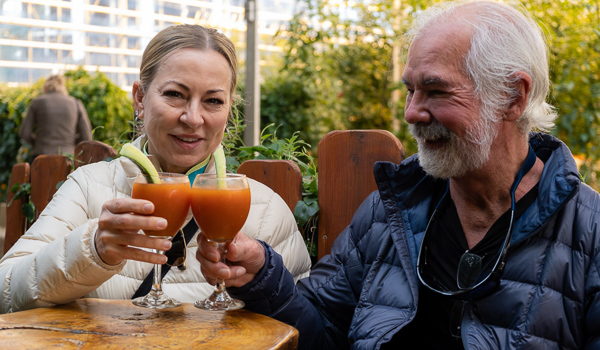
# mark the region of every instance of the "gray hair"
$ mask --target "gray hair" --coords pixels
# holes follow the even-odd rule
[[[411,28],[405,35],[410,42],[432,23],[452,20],[463,21],[472,25],[473,31],[470,48],[465,58],[465,73],[475,86],[475,93],[482,104],[482,114],[495,115],[498,119],[497,112],[509,106],[518,92],[513,88],[519,79],[514,73],[521,71],[526,73],[532,78],[532,86],[527,105],[518,121],[520,131],[525,134],[534,129],[546,131],[552,128],[557,115],[553,107],[546,102],[549,86],[548,49],[541,30],[528,13],[502,3],[487,1],[461,1],[435,5],[419,15]],[[466,15],[461,10],[468,4],[476,10]]]

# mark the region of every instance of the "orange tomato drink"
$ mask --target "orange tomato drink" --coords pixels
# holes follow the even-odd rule
[[[144,230],[145,235],[156,237],[173,237],[184,223],[189,211],[189,198],[191,189],[187,175],[175,176],[180,174],[159,173],[161,180],[160,184],[138,182],[134,182],[132,193],[132,198],[149,200],[154,204],[155,208],[154,212],[148,215],[165,218],[168,223],[167,227],[162,230]]]
[[[193,215],[202,231],[208,240],[219,242],[225,242],[233,239],[243,226],[247,218],[250,208],[251,200],[251,196],[247,181],[239,182],[225,181],[227,185],[220,187],[216,180],[227,180],[230,178],[221,178],[217,179],[215,175],[212,181],[207,181],[201,185],[195,184],[191,192],[191,206]]]

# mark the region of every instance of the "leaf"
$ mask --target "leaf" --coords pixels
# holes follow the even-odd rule
[[[294,216],[299,227],[300,226],[304,226],[308,221],[313,216],[318,213],[319,209],[318,203],[315,201],[309,204],[304,201],[298,201],[294,210]]]
[[[22,207],[22,211],[28,222],[33,222],[35,215],[35,205],[31,202],[26,202],[28,203],[24,203]]]

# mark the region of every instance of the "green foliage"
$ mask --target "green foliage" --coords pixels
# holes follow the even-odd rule
[[[574,154],[583,155],[584,162],[580,170],[585,174],[584,181],[597,189],[600,172],[598,164],[600,157],[600,146],[597,141],[599,136],[600,106],[600,6],[597,0],[557,1],[528,0],[524,5],[539,22],[545,32],[550,50],[550,79],[553,83],[548,101],[556,107],[559,115],[553,134],[565,142]]]
[[[346,19],[335,6],[320,0],[307,0],[299,4],[305,7],[290,23],[288,29],[279,35],[287,40],[282,68],[276,75],[268,76],[261,88],[261,120],[263,125],[280,124],[282,135],[289,137],[299,130],[299,137],[315,147],[327,132],[337,129],[350,129],[373,128],[390,129],[391,115],[388,101],[391,91],[388,77],[392,42],[388,34],[374,24],[388,17],[388,9],[384,4],[367,6],[359,3],[356,7],[358,17],[354,20]]]
[[[2,130],[3,139],[0,143],[0,201],[5,201],[7,193],[12,167],[17,161],[17,156],[22,145],[21,141],[18,135],[18,129],[25,114],[26,109],[30,101],[39,94],[42,83],[38,82],[31,87],[8,87],[0,84],[0,130]]]
[[[67,88],[71,95],[82,100],[88,114],[93,130],[93,138],[111,145],[117,148],[130,130],[130,123],[133,113],[132,103],[125,92],[115,85],[102,73],[90,74],[81,68],[76,70],[65,72]],[[41,79],[31,86],[23,87],[10,87],[0,84],[0,129],[4,138],[0,144],[0,201],[5,201],[12,167],[17,161],[24,161],[28,156],[29,146],[20,140],[18,134],[18,129],[24,117],[30,101],[41,93],[42,84],[45,79]]]

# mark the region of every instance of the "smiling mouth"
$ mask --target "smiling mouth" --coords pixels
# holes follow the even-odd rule
[[[187,143],[191,143],[196,142],[202,139],[198,138],[193,138],[187,137],[173,136],[177,139]]]
[[[430,143],[434,143],[440,141],[444,139],[443,137],[435,137],[431,138],[423,138],[424,141]]]
[[[442,147],[449,142],[449,139],[445,137],[430,137],[428,138],[422,138],[424,146],[429,148],[436,149]]]

